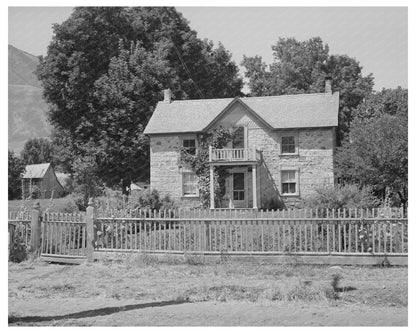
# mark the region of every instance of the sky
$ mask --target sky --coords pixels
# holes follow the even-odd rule
[[[221,42],[231,53],[235,62],[240,65],[244,55],[249,56],[260,55],[268,65],[273,61],[272,47],[280,37],[293,37],[302,41],[319,35],[329,46],[330,54],[346,54],[357,59],[363,68],[363,74],[373,73],[375,80],[375,89],[401,87],[408,88],[408,24],[406,7],[176,7],[189,20],[191,28],[197,31],[200,38],[207,38],[217,43]],[[45,55],[52,36],[52,24],[62,22],[70,16],[72,7],[9,7],[8,16],[8,43],[34,55]],[[240,74],[244,75],[244,68],[240,67]]]

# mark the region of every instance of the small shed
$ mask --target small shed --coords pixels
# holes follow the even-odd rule
[[[50,163],[45,163],[41,164],[37,164],[27,165],[24,173],[22,179],[22,194],[23,198],[27,198],[30,195],[39,198],[43,199],[52,197],[57,198],[62,197],[65,193],[64,189],[57,177]]]

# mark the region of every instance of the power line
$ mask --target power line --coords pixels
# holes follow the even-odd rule
[[[169,38],[174,47],[176,53],[180,61],[184,68],[186,73],[188,76],[190,80],[194,85],[199,96],[203,99],[205,98],[202,92],[197,84],[192,78],[191,74],[179,50],[173,40],[170,32],[168,31],[166,31],[169,36]],[[161,26],[163,26],[163,22],[161,17],[159,17],[159,20],[161,24]]]
[[[182,64],[189,78],[195,86],[197,92],[200,96],[203,100],[204,98],[204,96],[202,92],[195,81],[192,79],[191,74],[179,50],[173,41],[172,38],[170,38],[173,45],[180,61]],[[170,37],[170,34],[169,35]]]

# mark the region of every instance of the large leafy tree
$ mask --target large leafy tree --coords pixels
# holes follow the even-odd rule
[[[122,177],[132,179],[137,178],[145,171],[137,167],[137,154],[141,154],[141,160],[144,164],[144,169],[149,168],[145,155],[146,141],[138,137],[139,128],[144,128],[156,103],[162,97],[161,88],[171,88],[175,99],[227,97],[241,94],[242,80],[238,75],[238,68],[231,60],[231,54],[220,44],[216,49],[212,42],[200,40],[180,13],[173,8],[157,7],[89,7],[75,9],[70,18],[60,25],[54,25],[54,37],[48,48],[47,57],[41,58],[37,73],[44,88],[44,97],[50,106],[49,119],[55,130],[54,140],[59,149],[64,152],[62,164],[71,172],[74,156],[86,156],[85,145],[91,142],[104,149],[97,156],[98,170],[111,169],[127,176]],[[126,60],[122,45],[130,46],[132,41],[141,49],[135,53],[131,51],[129,56],[136,57],[134,61]],[[143,59],[157,59],[158,65],[163,60],[163,66],[150,66],[149,61],[144,65]],[[121,149],[124,157],[120,166],[114,167],[111,161],[116,161]],[[139,149],[133,154],[128,136],[135,140],[134,147]],[[114,174],[104,179],[112,184],[117,180]],[[117,119],[117,136],[115,133],[111,118]],[[133,62],[139,60],[143,62],[140,69]],[[120,138],[123,132],[122,145],[113,138]],[[134,126],[126,121],[135,118]],[[105,93],[110,93],[110,98],[103,97]],[[106,135],[101,135],[98,131],[105,131]],[[130,76],[130,70],[136,71]],[[115,80],[116,84],[112,84],[110,80]],[[134,93],[131,88],[137,89]],[[135,107],[134,117],[132,111]]]
[[[15,155],[13,151],[9,150],[8,153],[8,200],[11,200],[19,198],[21,194],[21,178],[25,168],[25,164],[23,162],[19,157]]]
[[[52,144],[50,140],[46,138],[32,138],[27,140],[21,153],[21,157],[25,165],[26,164],[31,164],[50,163],[54,164],[54,149]]]
[[[108,72],[95,82],[95,89],[96,105],[99,122],[97,130],[94,134],[94,149],[98,149],[98,174],[110,187],[122,183],[123,190],[129,186],[131,181],[142,180],[148,178],[148,139],[143,135],[144,125],[148,120],[159,97],[158,93],[168,79],[169,70],[166,59],[166,46],[163,42],[155,52],[147,52],[140,43],[131,43],[129,49],[120,44],[119,56],[113,58],[110,63]]]
[[[268,66],[260,56],[250,57],[244,56],[242,64],[246,69],[246,75],[249,80],[249,87],[253,96],[261,96],[323,92],[325,77],[332,76],[333,90],[340,91],[340,99],[338,143],[347,135],[352,117],[352,111],[358,106],[365,96],[372,92],[373,84],[373,78],[371,74],[363,77],[358,61],[346,55],[330,55],[328,45],[324,44],[319,36],[302,42],[292,38],[280,38],[272,48],[274,57],[274,62]]]
[[[336,176],[343,182],[372,186],[380,196],[385,197],[388,192],[392,194],[393,203],[407,203],[408,191],[408,111],[407,100],[408,93],[406,89],[396,88],[398,89],[385,89],[369,96],[362,102],[354,113],[354,117],[351,123],[351,128],[348,139],[344,141],[343,147],[339,148],[335,156],[335,168]]]

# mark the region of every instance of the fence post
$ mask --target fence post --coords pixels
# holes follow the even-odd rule
[[[209,221],[205,221],[204,225],[205,235],[205,252],[208,252],[210,248],[210,238],[209,225]]]
[[[37,252],[38,252],[40,247],[41,241],[41,218],[42,220],[40,205],[39,201],[35,202],[32,209],[31,224],[31,241],[30,243],[32,252],[36,253]]]
[[[94,249],[95,245],[94,232],[94,227],[95,211],[94,202],[93,198],[89,198],[88,206],[86,210],[86,233],[87,237],[86,250],[87,261],[89,262],[93,262],[94,258]]]

